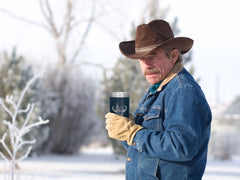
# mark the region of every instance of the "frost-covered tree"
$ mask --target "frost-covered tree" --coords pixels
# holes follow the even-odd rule
[[[1,86],[0,94],[0,98],[4,98],[8,95],[12,95],[16,98],[20,97],[21,93],[25,87],[25,85],[30,79],[33,75],[32,67],[25,62],[25,59],[17,54],[16,48],[15,47],[10,55],[6,52],[1,54],[0,63],[0,88]],[[25,106],[29,103],[37,101],[36,100],[37,81],[35,81],[28,90],[25,95],[25,97],[22,101],[22,105]],[[3,110],[5,109],[0,108],[0,136],[1,138],[6,131],[7,127],[2,120],[6,119],[10,119],[10,115]],[[33,134],[37,136],[41,143],[42,138],[46,136],[43,135],[43,131],[39,131],[36,129],[34,129],[31,135],[29,134],[24,137],[29,140]],[[37,102],[34,109],[32,113],[32,120],[36,120],[39,115],[39,108]],[[28,115],[23,113],[18,115],[17,123],[22,124],[26,117]],[[4,148],[0,144],[0,150],[7,156],[8,154]],[[8,146],[11,143],[8,135],[5,140],[5,142]],[[36,143],[36,147],[41,144]]]
[[[51,120],[48,126],[50,128],[49,135],[43,146],[39,147],[38,152],[65,154],[73,154],[79,152],[79,149],[86,139],[90,137],[93,126],[95,122],[96,115],[95,110],[95,106],[94,102],[95,98],[94,93],[95,89],[95,85],[93,80],[87,78],[82,74],[78,71],[74,69],[73,64],[69,64],[67,65],[52,69],[50,71],[46,72],[45,76],[40,80],[41,88],[39,92],[39,98],[41,101],[41,110],[44,118]]]
[[[0,97],[0,105],[6,114],[10,115],[10,119],[1,120],[7,128],[6,129],[1,139],[0,138],[0,143],[6,152],[0,151],[0,156],[4,159],[5,165],[5,179],[16,180],[18,176],[15,173],[15,169],[17,164],[24,159],[27,158],[31,151],[32,147],[31,145],[37,141],[34,139],[30,140],[26,140],[25,136],[28,134],[33,127],[48,123],[48,120],[44,121],[40,116],[38,122],[31,121],[31,116],[34,109],[34,103],[28,103],[26,107],[22,107],[22,103],[25,95],[30,86],[38,77],[36,74],[26,85],[26,86],[21,93],[19,99],[17,99],[12,95],[7,95],[5,101]],[[26,114],[25,119],[20,123],[18,120],[20,114]],[[10,138],[10,144],[6,139],[7,135]],[[27,150],[24,150],[23,147],[27,147]]]

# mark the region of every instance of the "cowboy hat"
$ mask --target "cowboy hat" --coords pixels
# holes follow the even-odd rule
[[[155,49],[160,47],[165,48],[176,48],[180,49],[182,54],[188,52],[191,48],[193,44],[193,40],[189,38],[185,37],[174,37],[174,35],[170,26],[169,23],[163,20],[154,20],[146,24],[142,24],[137,27],[136,35],[135,40],[130,41],[126,41],[120,42],[119,46],[121,53],[129,58],[134,59],[139,59],[145,56]]]

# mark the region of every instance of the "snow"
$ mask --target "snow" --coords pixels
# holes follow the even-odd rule
[[[125,158],[121,156],[117,156],[112,153],[112,149],[108,147],[109,148],[97,149],[83,149],[81,154],[77,155],[48,155],[37,157],[32,157],[22,161],[19,165],[21,169],[17,173],[21,174],[21,180],[87,180],[125,180],[124,170]],[[240,180],[240,157],[233,157],[233,159],[228,161],[219,161],[209,157],[208,161],[206,171],[204,175],[203,180]],[[3,172],[2,173],[3,166],[3,162],[1,159],[0,164],[0,180],[4,179]]]
[[[240,157],[233,157],[232,160],[224,161],[215,160],[212,158],[208,158],[208,161],[205,174],[203,180],[239,180],[240,178]]]

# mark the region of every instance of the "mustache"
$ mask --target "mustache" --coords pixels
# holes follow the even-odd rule
[[[160,71],[158,69],[154,68],[152,69],[147,69],[144,73],[145,76],[148,74],[160,73]]]

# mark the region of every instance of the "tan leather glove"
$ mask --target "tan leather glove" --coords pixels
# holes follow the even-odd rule
[[[122,141],[127,141],[128,145],[132,145],[132,142],[135,135],[139,130],[143,129],[143,127],[139,125],[136,125],[134,120],[112,113],[108,113],[105,115],[106,121],[106,128],[108,131],[108,133],[109,137]]]

